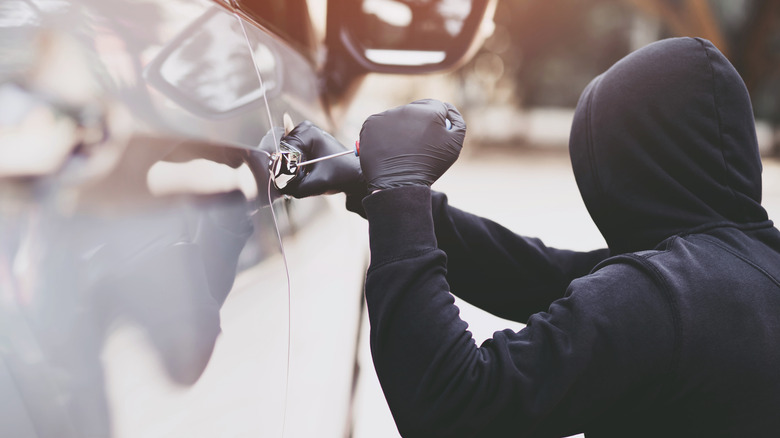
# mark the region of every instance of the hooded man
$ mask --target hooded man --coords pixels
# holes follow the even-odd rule
[[[361,132],[360,160],[336,159],[315,164],[287,189],[294,197],[345,190],[352,210],[360,198],[369,224],[371,259],[365,290],[371,326],[371,347],[376,370],[400,433],[406,437],[474,437],[565,436],[583,432],[589,437],[778,436],[780,429],[780,237],[761,205],[761,168],[750,101],[742,80],[727,59],[707,40],[683,38],[659,41],[628,55],[590,83],[579,100],[571,132],[570,153],[576,179],[587,208],[610,248],[586,253],[547,248],[538,240],[519,236],[495,223],[450,207],[444,196],[428,188],[457,158],[466,128],[456,109],[436,101],[420,101],[368,118]],[[521,331],[502,330],[477,347],[449,292],[498,316],[528,323]],[[344,148],[310,124],[302,124],[285,139],[312,159]]]

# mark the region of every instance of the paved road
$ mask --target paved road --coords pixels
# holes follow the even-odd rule
[[[507,155],[494,151],[463,156],[434,187],[448,194],[451,205],[488,217],[524,235],[539,237],[548,245],[579,250],[587,250],[604,246],[604,241],[589,216],[579,195],[566,152],[558,150],[548,151],[529,150]],[[360,348],[361,376],[358,387],[355,417],[355,438],[399,438],[374,372],[367,341],[368,324],[364,321],[364,334]],[[519,329],[522,325],[492,316],[459,300],[462,318],[467,321],[478,343],[491,336],[494,331],[506,328]],[[764,204],[771,218],[780,218],[780,161],[764,160]]]

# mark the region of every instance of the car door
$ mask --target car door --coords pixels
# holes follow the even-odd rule
[[[414,74],[458,67],[471,55],[495,6],[495,0],[417,2],[397,1],[409,20],[400,27],[366,25],[376,19],[393,24],[364,0],[190,0],[3,0],[0,4],[0,407],[0,435],[16,437],[349,436],[366,254],[366,224],[343,209],[343,196],[296,200],[284,198],[275,187],[271,172],[278,159],[283,113],[297,122],[309,120],[339,136],[331,114],[344,112],[359,82],[369,72]],[[327,7],[327,27],[323,39],[313,34],[309,6]],[[456,30],[449,33],[429,23],[454,22]]]
[[[30,166],[8,166],[2,176],[2,226],[0,230],[1,313],[0,384],[2,435],[24,437],[149,436],[344,436],[348,421],[363,264],[355,229],[325,200],[290,201],[282,198],[272,184],[268,166],[278,139],[264,137],[272,126],[280,126],[283,112],[330,127],[320,96],[314,67],[305,45],[263,26],[236,5],[204,1],[95,1],[50,2],[21,0],[3,4],[14,16],[3,21],[2,32],[21,47],[4,46],[3,99],[16,102],[4,116],[16,118],[12,139],[22,146],[41,143],[40,132],[58,132],[46,140],[50,148],[15,159]]]

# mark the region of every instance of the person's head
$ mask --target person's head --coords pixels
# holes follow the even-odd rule
[[[761,165],[750,98],[743,82],[733,66],[709,41],[696,38],[674,38],[656,42],[628,55],[592,81],[583,92],[576,110],[570,138],[570,154],[577,183],[586,206],[606,240],[613,254],[651,249],[670,236],[698,227],[724,222],[747,223],[764,221],[768,218],[761,204]]]

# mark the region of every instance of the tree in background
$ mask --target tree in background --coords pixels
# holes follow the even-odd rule
[[[466,98],[471,101],[491,99],[508,100],[507,92],[519,107],[556,106],[573,107],[585,86],[593,78],[629,52],[653,40],[673,36],[699,36],[712,40],[732,62],[743,77],[752,96],[757,117],[770,121],[776,126],[780,125],[780,0],[501,0],[496,15],[496,33],[487,42],[483,50],[464,72],[471,79],[463,82],[480,84]]]
[[[666,33],[673,35],[694,35],[709,39],[727,56],[742,76],[751,95],[757,116],[771,121],[776,125],[780,125],[780,0],[627,0],[640,12],[657,18],[666,26]]]
[[[602,72],[630,51],[630,34],[632,23],[632,9],[623,4],[608,0],[564,0],[526,1],[510,0],[502,2],[502,7],[509,10],[497,13],[497,17],[510,33],[512,50],[517,58],[514,76],[517,83],[516,96],[523,106],[574,106],[581,92],[594,76]]]

